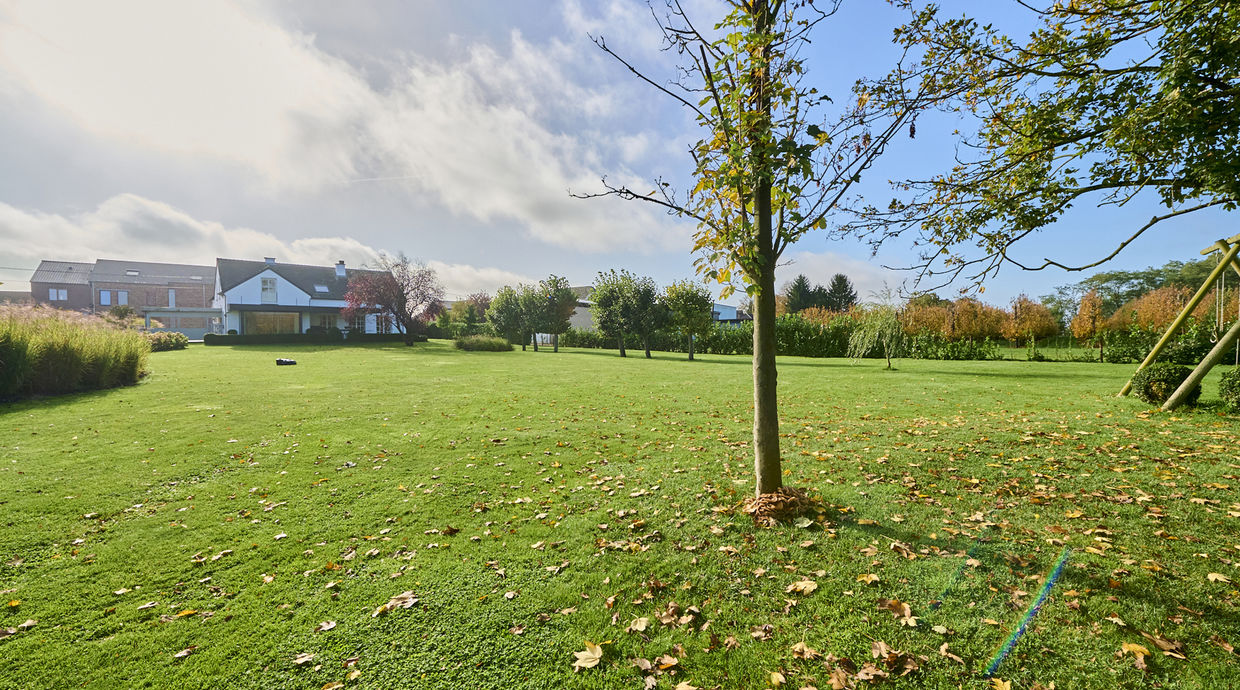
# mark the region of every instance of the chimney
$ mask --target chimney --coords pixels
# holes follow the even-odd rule
[[[339,260],[335,266],[335,274],[337,278],[344,278],[346,274],[346,268],[344,260]]]
[[[265,257],[264,260],[267,265],[273,265],[276,263],[276,259],[273,257]]]

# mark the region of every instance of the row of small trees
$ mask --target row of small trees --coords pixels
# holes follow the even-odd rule
[[[688,281],[675,282],[661,291],[652,278],[635,275],[625,270],[611,270],[598,273],[590,298],[592,315],[598,332],[617,342],[621,356],[626,356],[625,339],[631,334],[639,337],[646,354],[650,358],[650,339],[659,330],[670,329],[689,342],[689,358],[693,359],[693,338],[706,334],[713,324],[713,302],[711,294],[701,285]],[[558,336],[568,330],[571,318],[578,304],[578,297],[565,278],[552,275],[536,285],[505,286],[498,291],[486,310],[486,321],[494,331],[514,343],[521,343],[523,350],[531,340],[537,352],[538,342],[534,334],[551,334],[554,349],[558,352]]]

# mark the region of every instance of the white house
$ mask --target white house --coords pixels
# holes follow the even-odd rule
[[[343,261],[339,261],[334,267],[279,263],[269,256],[263,262],[220,258],[216,260],[216,294],[213,305],[223,313],[223,330],[244,334],[269,334],[304,333],[312,327],[348,329],[353,328],[369,333],[378,332],[376,314],[359,315],[354,322],[346,322],[340,312],[347,304],[345,298],[349,278],[364,269],[347,269]]]

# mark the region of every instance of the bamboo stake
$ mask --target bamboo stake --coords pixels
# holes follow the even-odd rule
[[[1160,408],[1164,411],[1171,411],[1180,405],[1194,387],[1198,385],[1232,345],[1240,336],[1240,321],[1239,319],[1218,342],[1210,352]]]
[[[1230,266],[1240,273],[1240,267],[1234,266],[1234,260],[1240,249],[1240,242],[1229,246],[1227,242],[1220,240],[1215,244],[1221,246],[1226,252],[1222,260],[1205,280],[1197,292],[1167,329],[1162,337],[1139,366],[1134,373],[1141,371],[1155,361],[1157,356],[1174,337],[1182,325],[1209,292],[1219,275]],[[1132,387],[1131,377],[1116,397],[1124,397],[1129,393]]]

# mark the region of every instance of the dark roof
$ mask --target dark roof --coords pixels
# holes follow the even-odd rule
[[[106,282],[156,285],[190,283],[214,285],[214,269],[210,266],[166,263],[156,263],[121,260],[100,259],[95,262],[90,278],[95,282]]]
[[[93,267],[92,263],[43,260],[32,276],[29,282],[88,285],[90,281],[90,274]]]
[[[287,280],[314,299],[344,300],[347,289],[348,279],[361,273],[381,273],[366,269],[346,269],[345,278],[337,278],[334,266],[318,266],[282,263],[218,258],[216,264],[219,275],[221,291],[225,291],[250,279],[268,269]],[[322,285],[328,288],[326,292],[316,290],[316,285]]]

